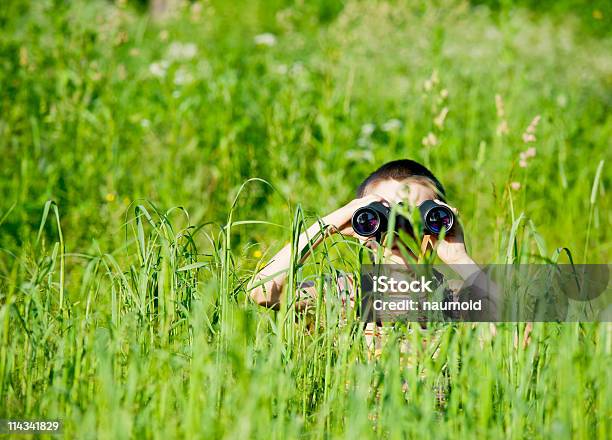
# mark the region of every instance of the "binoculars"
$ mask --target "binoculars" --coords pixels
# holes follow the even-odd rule
[[[377,238],[387,231],[391,209],[379,202],[373,202],[368,205],[357,209],[353,214],[351,222],[353,230],[359,235],[366,237],[376,236]],[[438,236],[444,227],[446,234],[451,230],[455,222],[455,216],[452,210],[446,206],[439,204],[432,200],[425,200],[418,207],[425,233]],[[411,226],[409,220],[402,216],[398,215],[395,218],[395,225],[396,229]]]

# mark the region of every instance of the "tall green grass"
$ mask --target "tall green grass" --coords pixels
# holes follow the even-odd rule
[[[610,431],[611,391],[607,373],[612,347],[610,324],[535,324],[530,345],[522,346],[523,324],[499,324],[496,336],[484,325],[447,325],[426,329],[397,327],[377,360],[369,360],[359,323],[352,315],[343,326],[337,303],[319,299],[311,316],[301,316],[286,302],[278,313],[258,308],[247,299],[246,284],[274,252],[310,222],[349,201],[360,179],[383,161],[408,156],[429,165],[447,187],[451,203],[460,209],[471,253],[481,263],[524,263],[571,256],[575,262],[606,263],[609,259],[610,79],[610,39],[584,35],[571,17],[539,15],[516,7],[497,14],[461,3],[351,2],[338,6],[247,2],[239,7],[213,1],[183,8],[166,22],[157,23],[131,6],[101,1],[68,3],[10,1],[0,14],[0,153],[0,418],[60,418],[68,438],[188,437],[209,438],[380,438],[447,437],[536,438],[606,438]],[[318,281],[333,268],[355,271],[360,259],[358,246],[338,237],[322,246],[304,266],[292,265],[289,278],[294,283],[308,276]],[[414,351],[401,360],[398,345],[401,338],[410,340]],[[274,33],[274,45],[255,44],[255,35]],[[520,154],[533,147],[536,156]]]

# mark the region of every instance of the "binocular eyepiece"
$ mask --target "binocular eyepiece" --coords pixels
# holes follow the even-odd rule
[[[354,231],[359,235],[365,237],[378,236],[387,231],[391,209],[379,202],[373,202],[368,205],[357,209],[353,214],[351,222]],[[446,206],[439,204],[432,200],[426,200],[418,206],[422,223],[427,234],[438,235],[444,227],[446,232],[450,231],[454,225],[455,219],[453,211]],[[411,224],[406,218],[398,215],[395,223],[397,229]]]

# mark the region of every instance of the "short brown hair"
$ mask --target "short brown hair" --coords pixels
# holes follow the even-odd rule
[[[402,181],[411,178],[417,177],[426,178],[431,182],[442,199],[445,197],[445,190],[442,184],[433,174],[430,170],[423,165],[415,161],[406,159],[387,162],[369,175],[359,186],[357,190],[357,197],[360,198],[364,196],[368,187],[381,181],[390,179],[398,181]]]

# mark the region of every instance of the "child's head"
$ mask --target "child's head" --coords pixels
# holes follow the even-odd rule
[[[445,194],[444,187],[431,171],[424,166],[412,160],[404,159],[389,162],[383,165],[367,177],[360,185],[357,190],[357,198],[372,194],[378,195],[391,203],[397,203],[401,201],[408,201],[411,205],[416,206],[425,200],[432,199],[444,200]]]
[[[382,198],[389,204],[406,203],[412,207],[416,207],[424,201],[436,199],[444,201],[445,195],[444,187],[431,171],[424,166],[414,161],[405,159],[389,162],[383,165],[367,177],[357,189],[357,199],[369,195],[376,195]],[[399,259],[400,253],[395,240],[391,249],[384,249],[385,260],[389,263]],[[369,247],[376,247],[377,243],[370,239],[365,241]],[[409,233],[414,236],[410,229]]]

